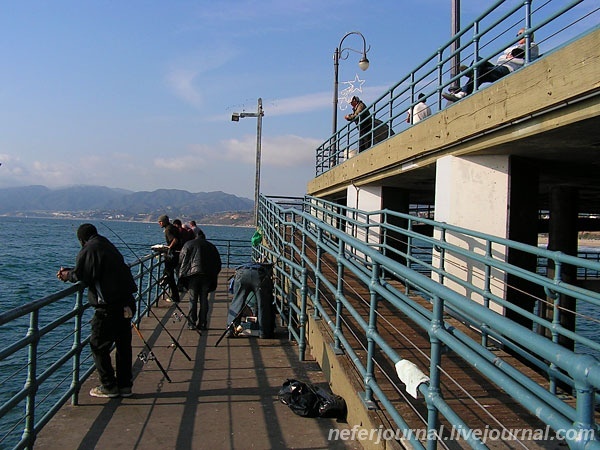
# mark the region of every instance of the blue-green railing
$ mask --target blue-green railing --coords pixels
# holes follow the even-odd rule
[[[463,28],[387,91],[375,100],[368,108],[370,116],[367,120],[373,121],[372,130],[361,139],[358,133],[358,126],[354,123],[349,123],[339,129],[316,150],[316,176],[324,173],[358,152],[360,142],[374,145],[409,128],[410,124],[406,123],[407,112],[418,102],[418,93],[424,93],[433,114],[443,109],[445,101],[441,93],[455,85],[459,85],[470,69],[476,70],[485,61],[495,62],[498,55],[521,39],[517,34],[518,29],[524,28],[526,39],[537,43],[541,53],[546,54],[566,44],[578,35],[598,27],[600,8],[595,0],[549,0],[541,2],[528,0],[498,0],[475,20]],[[460,65],[468,66],[465,70],[460,71]],[[529,64],[529,53],[524,57]]]
[[[301,359],[306,349],[305,327],[310,309],[330,327],[336,350],[347,354],[363,378],[365,405],[371,406],[374,400],[381,405],[415,448],[435,448],[435,439],[441,414],[473,448],[487,448],[441,394],[440,377],[444,364],[441,358],[442,346],[449,349],[507,393],[528,412],[562,435],[572,448],[600,448],[600,441],[595,440],[598,425],[594,417],[594,406],[600,384],[600,349],[596,329],[600,314],[600,293],[581,288],[565,275],[567,266],[598,271],[599,261],[587,260],[417,217],[386,210],[367,213],[307,196],[302,207],[290,208],[261,197],[260,222],[264,235],[262,253],[275,262],[277,305],[292,338],[298,341]],[[419,367],[431,380],[418,386],[430,412],[426,422],[428,443],[421,442],[410,430],[407,423],[381,388],[374,374],[375,354],[384,355],[392,367],[404,359],[377,333],[378,307],[383,301],[405,315],[430,336],[430,367]],[[547,376],[543,386],[519,367],[512,366],[490,350],[492,344],[508,349]],[[346,295],[354,292],[344,281],[348,274],[359,280],[368,294],[363,300],[369,312],[360,314]],[[349,322],[357,323],[368,344],[358,351],[349,344]],[[534,262],[531,270],[510,263],[510,252],[529,253]],[[446,322],[445,313],[457,317],[480,337],[476,339]],[[523,280],[529,287],[520,295],[532,298],[528,307],[510,300],[510,289],[523,289]],[[553,268],[551,278],[536,273],[535,260],[543,257]],[[559,385],[572,388],[574,405],[557,394]],[[576,329],[564,323],[563,318],[570,315],[577,318]],[[414,299],[417,295],[429,300],[432,307],[427,309]],[[568,310],[564,298],[575,299],[576,309]],[[429,248],[429,261],[416,256],[417,251],[421,254]],[[392,280],[401,280],[403,286],[398,289]],[[323,264],[328,264],[329,276],[324,275]],[[469,242],[469,251],[462,247],[463,242]],[[428,234],[419,233],[418,229],[429,229]],[[589,325],[587,334],[580,325]],[[396,380],[397,374],[386,374]]]
[[[0,314],[0,327],[6,336],[10,335],[14,340],[0,343],[0,364],[3,368],[0,383],[3,388],[0,394],[0,448],[12,448],[16,449],[33,448],[36,436],[66,401],[77,406],[81,385],[96,370],[89,350],[91,309],[84,296],[85,284],[77,283],[55,293]],[[162,272],[162,254],[155,253],[142,257],[130,266],[138,287],[136,295],[137,310],[133,322],[138,325],[143,318],[147,318],[151,308],[163,294],[164,290],[158,283]],[[219,249],[224,267],[234,267],[250,261],[252,249],[250,241],[215,239],[211,240]]]

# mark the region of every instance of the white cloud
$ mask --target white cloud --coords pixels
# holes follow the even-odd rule
[[[203,98],[197,88],[194,84],[194,80],[199,72],[187,69],[180,68],[171,70],[167,76],[167,81],[168,85],[177,97],[198,108],[202,107],[202,102]]]
[[[235,57],[237,51],[231,47],[224,44],[217,48],[213,47],[208,50],[204,49],[200,51],[180,55],[176,60],[172,62],[166,76],[166,83],[170,90],[179,98],[185,102],[197,108],[202,108],[204,105],[204,97],[202,93],[203,86],[200,79],[201,75],[218,69]]]

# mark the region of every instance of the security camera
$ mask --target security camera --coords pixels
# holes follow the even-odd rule
[[[231,119],[231,120],[235,122],[239,122],[240,117],[239,113],[233,113]]]

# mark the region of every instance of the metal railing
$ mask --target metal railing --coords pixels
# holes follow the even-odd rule
[[[370,124],[363,124],[362,128],[370,131],[364,136],[359,136],[357,124],[349,123],[342,127],[316,150],[316,176],[326,172],[361,151],[409,128],[410,124],[406,123],[407,113],[420,101],[417,97],[420,92],[428,99],[434,99],[428,103],[433,114],[443,109],[445,101],[442,96],[442,92],[458,84],[472,70],[476,73],[486,61],[495,62],[499,54],[519,41],[522,36],[517,36],[517,30],[524,28],[527,41],[535,41],[541,52],[545,54],[564,45],[577,36],[598,27],[600,9],[594,0],[550,0],[535,2],[528,0],[501,0],[496,2],[480,16],[445,43],[393,86],[368,106]],[[531,63],[530,55],[527,51],[524,58],[527,64]],[[465,66],[462,71],[459,66]]]
[[[259,225],[264,229],[263,255],[275,262],[277,308],[286,322],[290,337],[298,341],[301,360],[307,346],[305,330],[310,311],[331,329],[334,348],[347,355],[363,378],[365,405],[370,408],[375,401],[383,407],[414,448],[435,448],[440,416],[449,422],[473,448],[487,448],[466,422],[441,395],[440,375],[444,369],[442,348],[450,349],[467,364],[511,396],[521,407],[553,429],[573,448],[600,448],[600,441],[595,440],[598,427],[594,416],[594,406],[600,384],[600,344],[596,330],[600,315],[600,293],[581,288],[569,277],[567,268],[599,271],[600,263],[539,248],[426,219],[385,210],[366,212],[307,197],[302,208],[288,208],[261,197]],[[375,375],[376,355],[384,355],[391,368],[404,359],[378,332],[378,309],[383,302],[411,320],[430,337],[429,367],[416,367],[430,378],[417,386],[430,412],[423,426],[427,428],[427,443],[411,434],[407,422],[384,392]],[[490,350],[492,345],[504,348],[548,377],[543,385]],[[359,313],[348,297],[357,294],[345,283],[349,276],[359,280],[368,294],[363,301],[368,312]],[[350,322],[357,324],[367,343],[359,352],[350,343]],[[511,263],[511,253],[528,254],[533,262],[531,270]],[[479,337],[473,337],[447,323],[447,314],[458,319]],[[550,277],[536,273],[536,261],[543,257],[552,268]],[[572,403],[558,394],[559,385],[573,391]],[[414,299],[416,295],[428,300],[431,308],[425,308]],[[589,320],[588,332],[583,331],[580,320]],[[429,235],[415,231],[425,226],[431,230]],[[568,316],[577,320],[577,326],[563,319]],[[429,259],[422,257],[424,247],[429,249]],[[398,380],[396,373],[388,373],[387,377]],[[470,244],[467,251],[462,245],[465,241]],[[391,280],[401,281],[400,289]]]
[[[90,322],[93,309],[84,299],[85,284],[76,283],[60,291],[0,314],[0,329],[12,338],[0,344],[0,383],[3,388],[0,394],[0,448],[31,449],[39,432],[68,400],[77,405],[81,386],[95,369],[89,348],[90,332]],[[150,310],[164,293],[164,289],[159,283],[163,266],[161,252],[141,257],[130,266],[139,290],[135,295],[137,311],[133,321],[137,326],[143,318],[150,316]],[[250,241],[215,239],[211,240],[219,249],[224,267],[233,267],[250,261],[252,249]]]

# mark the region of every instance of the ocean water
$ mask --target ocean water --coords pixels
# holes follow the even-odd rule
[[[80,247],[76,237],[77,227],[86,220],[18,218],[0,217],[0,242],[2,246],[0,253],[0,314],[69,287],[55,277],[60,266],[72,267]],[[97,228],[99,233],[112,241],[122,253],[127,262],[132,262],[149,253],[151,245],[164,243],[163,231],[157,223],[98,221],[90,220]],[[27,357],[26,351],[22,351],[0,362],[0,383],[4,387],[0,392],[0,405],[8,399],[23,386]],[[218,245],[218,240],[237,240],[250,243],[254,228],[218,226],[201,226],[208,239]],[[24,410],[19,407],[14,411],[0,419],[0,449],[13,447],[20,436],[19,426],[4,440],[3,436],[9,431],[14,421],[22,417]],[[0,350],[25,335],[29,324],[27,316],[0,327]],[[39,319],[43,324],[73,309],[74,297],[64,299],[45,308]],[[72,324],[68,324],[63,334],[70,342],[56,342],[57,346],[69,345],[72,340]],[[50,351],[39,358],[55,361]],[[87,311],[83,322],[91,318],[92,311]],[[38,396],[53,394],[50,392],[38,392]],[[225,255],[221,251],[223,259],[225,265]]]
[[[0,217],[0,244],[2,248],[0,255],[0,313],[27,302],[44,297],[50,293],[64,289],[65,285],[55,277],[60,265],[72,267],[80,247],[76,237],[77,228],[84,220],[18,218]],[[110,239],[121,252],[127,262],[134,262],[137,258],[149,253],[151,245],[164,243],[163,231],[157,223],[98,221],[91,220],[100,234]],[[213,226],[201,226],[208,240],[229,239],[249,241],[255,229],[240,227]]]

